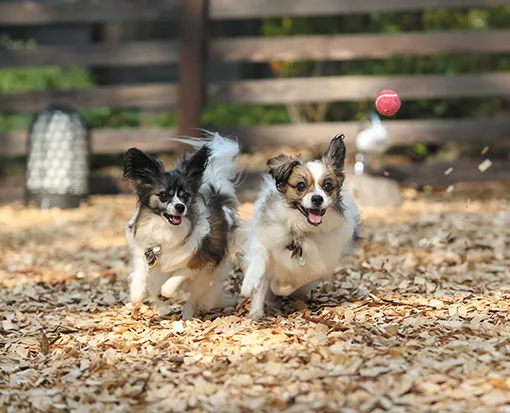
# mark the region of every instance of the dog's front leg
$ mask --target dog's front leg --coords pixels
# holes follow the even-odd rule
[[[145,259],[143,252],[136,247],[133,252],[133,270],[130,276],[130,299],[133,309],[133,314],[136,315],[144,300],[146,294],[148,275],[149,277],[149,268]]]
[[[264,246],[260,244],[257,244],[250,246],[248,255],[247,256],[248,267],[245,274],[241,290],[241,295],[245,297],[252,297],[253,295],[259,288],[266,272],[266,268],[269,260],[268,253]]]
[[[264,309],[268,293],[269,293],[269,289],[270,281],[263,278],[260,283],[258,287],[255,291],[252,296],[251,309],[249,313],[248,317],[252,319],[259,319],[264,317],[265,313],[265,309]]]

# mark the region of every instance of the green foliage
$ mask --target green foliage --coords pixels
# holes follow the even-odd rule
[[[58,90],[81,89],[89,87],[93,84],[89,71],[82,68],[63,68],[56,66],[50,67],[26,68],[0,68],[0,93],[5,92],[39,91],[48,90]],[[12,50],[27,49],[32,49],[36,47],[36,43],[33,41],[24,42],[10,39],[9,37],[5,36],[0,37],[0,48],[4,48]]]

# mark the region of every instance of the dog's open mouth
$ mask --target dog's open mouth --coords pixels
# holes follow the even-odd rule
[[[300,212],[306,217],[309,223],[315,226],[319,226],[322,222],[322,218],[326,212],[326,209],[307,209],[300,205],[296,206]]]
[[[182,222],[182,216],[178,216],[169,214],[167,213],[163,213],[163,215],[168,221],[170,223],[177,226],[181,224]]]

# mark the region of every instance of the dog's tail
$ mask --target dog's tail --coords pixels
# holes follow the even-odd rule
[[[171,138],[171,140],[187,144],[191,146],[197,150],[206,144],[210,151],[207,165],[203,175],[202,183],[204,187],[212,186],[214,190],[222,194],[235,197],[235,190],[237,174],[235,170],[240,149],[238,142],[232,138],[222,136],[217,132],[213,132],[202,130],[205,136],[201,138]]]
[[[206,144],[210,150],[209,162],[204,172],[203,181],[203,185],[210,185],[218,192],[224,195],[235,198],[236,174],[236,169],[237,159],[240,152],[240,148],[238,142],[230,138],[224,137],[217,133],[208,133],[210,137]]]

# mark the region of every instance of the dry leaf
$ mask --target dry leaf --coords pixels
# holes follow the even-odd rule
[[[42,329],[41,333],[40,344],[40,352],[44,355],[46,355],[50,353],[50,344],[48,339],[44,331]]]
[[[478,165],[478,168],[480,172],[484,172],[489,169],[492,165],[492,163],[489,159],[485,159],[482,163]]]

